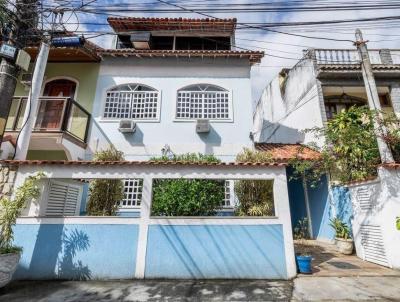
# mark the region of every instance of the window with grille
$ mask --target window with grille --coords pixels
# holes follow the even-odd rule
[[[103,118],[113,119],[124,119],[147,120],[158,120],[159,116],[159,92],[150,87],[138,84],[128,84],[115,87],[107,92]]]
[[[177,97],[176,118],[179,119],[199,119],[222,120],[227,120],[231,119],[231,113],[229,92],[217,86],[204,84],[200,84],[198,85],[192,85],[184,88],[178,91]]]
[[[222,202],[221,206],[224,208],[229,208],[234,206],[233,201],[233,190],[232,192],[233,185],[233,181],[227,180],[225,182],[225,192],[224,199]]]
[[[143,181],[142,179],[125,179],[124,182],[124,199],[120,202],[117,204],[122,208],[126,208],[139,207],[141,204],[142,195]]]

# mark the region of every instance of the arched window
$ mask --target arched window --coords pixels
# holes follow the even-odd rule
[[[176,119],[199,119],[222,120],[227,120],[231,119],[231,113],[229,93],[228,91],[218,86],[207,84],[198,84],[181,88],[183,89],[178,90],[177,96]]]
[[[62,97],[69,97],[74,98],[76,92],[77,84],[77,83],[68,79],[54,79],[56,80],[48,81],[46,84],[43,91],[43,96]]]
[[[113,119],[123,119],[148,120],[157,120],[159,117],[159,92],[153,88],[139,84],[125,84],[113,88],[107,91],[104,113],[103,117]]]
[[[332,119],[336,114],[340,113],[343,109],[346,110],[353,106],[363,106],[367,105],[367,100],[357,97],[345,94],[341,94],[343,95],[336,95],[328,96],[324,97],[325,108],[327,119]]]

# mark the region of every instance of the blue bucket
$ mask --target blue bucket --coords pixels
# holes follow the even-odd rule
[[[312,257],[310,256],[296,256],[296,259],[298,267],[299,272],[305,274],[310,274],[312,273],[312,269],[311,265]]]

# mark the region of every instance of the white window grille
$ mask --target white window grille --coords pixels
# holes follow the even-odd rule
[[[47,205],[45,213],[46,216],[73,216],[77,214],[77,208],[80,203],[81,193],[81,186],[63,182],[57,181],[50,181],[47,201]]]
[[[224,199],[222,202],[221,206],[224,208],[230,208],[234,206],[234,202],[233,185],[233,181],[227,180],[226,179],[224,187],[225,191]]]
[[[124,199],[120,202],[117,204],[122,208],[128,208],[139,207],[141,204],[142,197],[143,181],[142,179],[125,179],[124,182]]]
[[[176,113],[176,119],[199,119],[222,120],[227,120],[231,119],[231,113],[229,92],[219,87],[212,85],[201,84],[189,86],[178,91]]]
[[[124,119],[147,120],[158,120],[160,108],[159,103],[159,92],[154,89],[153,88],[138,84],[128,84],[119,86],[112,89],[107,92],[103,118],[113,119]]]

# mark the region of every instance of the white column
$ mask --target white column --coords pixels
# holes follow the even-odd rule
[[[277,214],[282,224],[285,254],[286,265],[287,273],[287,278],[290,279],[294,278],[296,276],[297,272],[293,239],[291,220],[289,198],[287,184],[287,178],[285,168],[283,168],[281,173],[275,178],[274,191],[277,193],[274,195],[275,203],[277,207]]]
[[[145,266],[147,246],[148,233],[148,229],[150,218],[151,213],[152,191],[152,185],[153,179],[149,176],[143,177],[143,186],[141,206],[140,217],[137,252],[136,263],[135,278],[142,279],[145,277]]]
[[[27,155],[31,134],[36,120],[39,102],[39,98],[40,94],[47,62],[49,51],[49,44],[41,43],[40,51],[37,57],[34,72],[32,78],[32,84],[30,92],[28,98],[23,120],[23,127],[20,132],[16,148],[16,154],[15,159],[20,160],[25,160]]]

